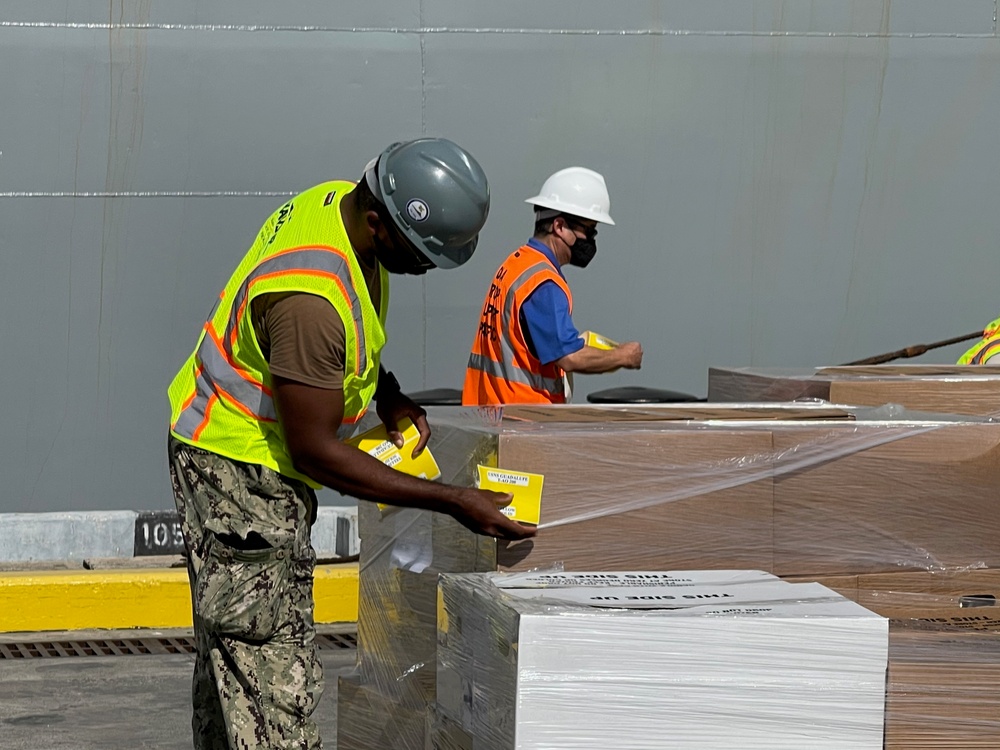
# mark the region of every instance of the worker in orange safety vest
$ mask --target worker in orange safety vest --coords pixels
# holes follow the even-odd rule
[[[535,207],[535,235],[509,256],[497,270],[487,292],[466,372],[462,398],[463,405],[496,405],[516,403],[558,404],[567,402],[568,373],[607,373],[621,368],[640,369],[644,350],[636,340],[603,348],[590,345],[572,323],[573,298],[561,268],[567,264],[585,268],[596,254],[597,223],[615,225],[610,215],[610,199],[603,175],[582,167],[570,167],[554,173],[544,183],[540,194],[526,200]]]

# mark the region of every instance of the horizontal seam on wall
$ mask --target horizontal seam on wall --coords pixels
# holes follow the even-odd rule
[[[731,37],[879,38],[921,39],[925,38],[968,39],[995,39],[993,32],[975,33],[951,32],[860,32],[776,31],[661,29],[562,29],[483,27],[343,27],[279,25],[131,23],[0,21],[0,29],[68,29],[91,30],[136,30],[246,32],[387,33],[410,35],[433,34],[493,34],[589,36],[673,36]]]

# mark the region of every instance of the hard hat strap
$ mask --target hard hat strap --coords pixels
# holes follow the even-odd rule
[[[535,213],[535,218],[536,222],[550,219],[562,215],[564,212],[557,210],[536,208]]]

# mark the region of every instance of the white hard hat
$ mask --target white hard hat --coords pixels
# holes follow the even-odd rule
[[[605,181],[602,175],[592,170],[581,167],[569,167],[552,174],[543,184],[540,194],[525,201],[537,207],[611,225],[615,224],[610,215],[610,200]]]

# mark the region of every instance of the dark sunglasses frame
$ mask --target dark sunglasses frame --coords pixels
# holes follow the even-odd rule
[[[567,225],[572,230],[582,232],[587,240],[594,240],[598,233],[597,226],[592,227],[585,225],[578,221],[566,216],[565,218]]]

